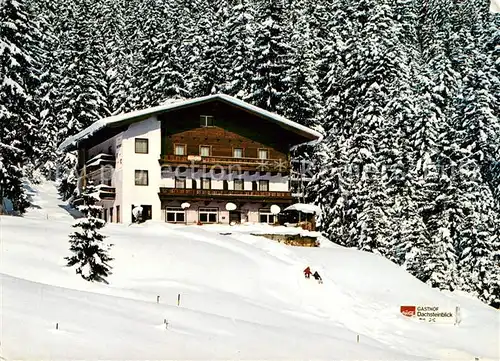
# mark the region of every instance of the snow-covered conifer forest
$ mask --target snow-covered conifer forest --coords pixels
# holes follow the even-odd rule
[[[500,33],[500,16],[488,12],[490,0],[77,0],[0,0],[0,191],[22,212],[27,206],[21,179],[52,175],[58,166],[73,164],[71,159],[57,151],[57,144],[100,118],[125,111],[156,105],[174,98],[187,98],[222,92],[229,94],[324,132],[323,142],[296,152],[310,163],[312,179],[307,196],[323,208],[322,229],[331,240],[342,245],[379,253],[405,268],[421,280],[441,289],[467,291],[497,308],[500,304]]]

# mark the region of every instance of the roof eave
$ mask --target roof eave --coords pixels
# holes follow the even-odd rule
[[[215,94],[188,100],[171,103],[133,112],[128,113],[129,116],[125,117],[128,114],[121,114],[98,120],[90,126],[62,142],[58,148],[61,151],[70,151],[78,149],[78,143],[87,139],[97,132],[107,127],[118,127],[135,122],[139,119],[146,118],[159,114],[165,113],[169,111],[181,109],[215,100],[219,100],[243,110],[254,114],[277,124],[286,129],[307,139],[306,143],[320,141],[323,137],[321,133],[291,121],[283,117],[245,102],[239,99],[223,94]]]

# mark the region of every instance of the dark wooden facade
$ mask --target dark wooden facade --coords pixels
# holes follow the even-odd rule
[[[178,163],[173,157],[175,144],[186,145],[186,155],[200,155],[200,146],[210,146],[212,163],[246,163],[253,169],[259,164],[258,153],[259,149],[268,149],[268,160],[274,164],[277,160],[289,165],[289,150],[291,145],[300,142],[296,134],[285,130],[278,125],[255,115],[236,108],[221,102],[215,101],[188,108],[179,110],[160,115],[159,119],[162,123],[162,151],[161,160],[163,164]],[[200,127],[200,115],[214,116],[214,126],[206,127]],[[243,158],[239,160],[233,157],[233,148],[243,148]]]
[[[214,201],[221,200],[256,201],[266,203],[278,202],[283,204],[292,203],[292,198],[290,192],[270,191],[231,190],[225,190],[211,189],[207,190],[201,189],[189,189],[167,188],[161,187],[159,194],[160,199],[165,200],[178,199],[182,200],[205,201],[210,200]]]
[[[240,173],[248,170],[252,175],[258,172],[264,174],[269,173],[273,175],[280,173],[284,175],[289,173],[290,169],[290,162],[282,159],[269,159],[265,160],[253,158],[216,157],[205,157],[194,159],[189,156],[169,155],[163,155],[159,160],[161,165],[168,166],[175,168],[181,168],[204,169],[207,171],[214,167],[215,172],[222,169],[229,173],[235,172]]]

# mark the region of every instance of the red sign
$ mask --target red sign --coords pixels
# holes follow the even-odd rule
[[[416,306],[400,306],[400,310],[401,314],[402,314],[408,317],[412,317],[416,315]]]

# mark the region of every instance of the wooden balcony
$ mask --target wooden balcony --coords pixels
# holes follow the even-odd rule
[[[116,191],[114,187],[112,187],[105,185],[98,185],[100,192],[99,194],[101,199],[106,200],[114,200],[116,196]]]
[[[224,157],[216,156],[203,157],[199,156],[162,155],[159,160],[160,165],[165,166],[184,167],[188,168],[191,167],[198,168],[206,166],[208,168],[216,166],[215,170],[222,168],[229,171],[235,171],[239,170],[246,171],[251,171],[270,172],[287,174],[290,172],[291,166],[289,161],[285,159],[271,159],[249,158]]]
[[[114,187],[112,187],[105,185],[97,185],[99,188],[99,196],[101,200],[114,200],[116,196],[116,191]],[[83,199],[81,195],[74,198],[73,203],[76,206],[83,205]]]
[[[292,203],[292,197],[290,192],[276,191],[263,191],[243,190],[199,189],[168,188],[160,187],[159,197],[162,199],[172,199],[195,200],[222,200],[245,201],[275,202],[284,203]]]
[[[96,172],[102,169],[114,169],[116,161],[114,155],[105,153],[101,153],[86,161],[84,166],[82,165],[78,166],[78,171],[82,174],[85,167],[85,173]]]

